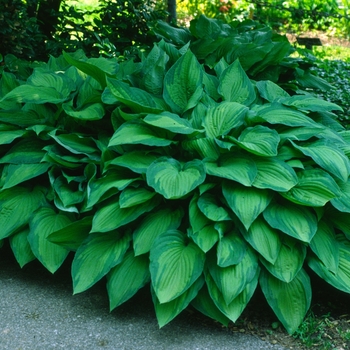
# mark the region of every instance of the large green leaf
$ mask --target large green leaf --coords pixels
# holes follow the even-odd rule
[[[74,294],[75,294],[85,291],[93,285],[109,272],[111,268],[112,268],[122,261],[124,255],[129,246],[131,236],[127,234],[123,234],[113,231],[115,232],[99,233],[101,232],[90,234],[87,238],[79,247],[75,254],[72,264],[72,273]]]
[[[163,97],[165,101],[170,107],[172,112],[180,115],[187,110],[196,106],[202,96],[203,92],[202,82],[203,80],[203,69],[192,52],[189,49],[183,56],[179,58],[173,66],[167,72],[164,79],[164,86]]]
[[[298,183],[298,178],[294,170],[291,166],[284,162],[275,158],[261,158],[256,157],[252,159],[254,159],[257,169],[257,175],[253,182],[253,186],[258,188],[265,189],[271,189],[275,191],[282,192],[287,192]]]
[[[251,224],[248,231],[242,229],[242,233],[247,242],[265,259],[272,264],[274,264],[279,254],[281,247],[281,241],[280,237],[279,232],[268,225],[264,219],[260,216]]]
[[[317,207],[323,207],[327,202],[341,194],[338,186],[334,179],[326,172],[320,169],[307,169],[309,170],[304,170],[297,173],[298,179],[298,183],[289,191],[281,194],[282,196],[295,203],[308,206]]]
[[[257,125],[257,126],[246,128],[241,134],[238,139],[238,140],[230,136],[229,139],[244,149],[251,153],[261,156],[269,157],[276,156],[278,151],[277,151],[280,140],[280,137],[276,131],[265,126]]]
[[[300,151],[305,155],[312,158],[317,164],[325,170],[329,172],[344,182],[348,180],[350,173],[350,162],[348,158],[335,144],[322,140],[317,141],[304,146],[298,145],[291,141],[294,147]]]
[[[155,146],[162,147],[167,146],[173,143],[174,141],[167,139],[162,136],[161,132],[157,132],[154,127],[150,126],[143,122],[138,120],[134,120],[132,121],[126,122],[119,127],[115,132],[111,138],[109,142],[108,147],[129,144],[141,144],[149,146]]]
[[[53,273],[60,267],[67,256],[69,251],[55,244],[50,242],[47,238],[50,234],[72,223],[71,217],[61,213],[56,213],[52,208],[41,208],[32,216],[29,223],[30,231],[28,235],[28,239],[31,249],[38,260],[44,265],[46,269]]]
[[[263,80],[265,81],[260,81],[256,82],[256,86],[258,90],[261,97],[262,97],[271,103],[284,97],[289,97],[289,94],[278,85],[268,80]]]
[[[92,223],[92,217],[88,216],[83,218],[68,225],[63,228],[51,233],[47,238],[51,242],[59,245],[67,249],[76,251],[87,237],[91,229]]]
[[[175,299],[186,291],[199,277],[203,271],[205,256],[198,246],[191,242],[188,243],[186,236],[182,232],[173,230],[165,233],[158,237],[155,241],[150,252],[150,268],[152,284],[158,299],[160,303],[165,303]]]
[[[290,283],[283,282],[264,271],[260,275],[260,285],[263,292],[268,303],[289,334],[293,334],[297,329],[303,320],[310,306],[312,293],[310,279],[306,272],[302,268],[296,277]]]
[[[111,311],[129,299],[150,280],[149,265],[148,255],[134,256],[132,251],[128,251],[124,256],[122,261],[117,266],[113,267],[107,275],[107,288]]]
[[[152,95],[147,92],[143,90],[138,88],[132,87],[122,81],[111,78],[107,78],[107,85],[110,90],[115,97],[121,102],[130,108],[133,112],[140,113],[157,113],[162,112],[162,108],[158,105]]]
[[[162,157],[152,163],[147,170],[146,176],[147,178],[147,184],[153,188],[167,199],[175,199],[183,197],[204,182],[206,176],[204,166],[201,161],[196,159],[183,164],[173,158]]]
[[[161,328],[172,320],[182,311],[188,306],[190,302],[194,299],[205,282],[204,276],[200,276],[185,292],[176,298],[168,302],[160,303],[157,298],[153,289],[152,290],[153,303],[154,303],[156,315],[160,329]]]
[[[133,246],[136,256],[149,252],[156,238],[163,233],[170,230],[176,230],[180,226],[183,213],[181,207],[175,210],[174,211],[171,207],[156,211],[146,216],[137,227],[133,234]]]
[[[10,189],[4,190],[0,193],[0,225],[1,229],[0,236],[0,240],[11,235],[28,224],[30,218],[35,211],[46,204],[45,196],[39,187],[34,188],[33,190],[23,187],[18,186]]]
[[[202,159],[206,158],[212,160],[216,160],[218,159],[220,155],[220,151],[215,139],[212,139],[207,137],[204,137],[200,138],[187,140],[183,140],[181,144],[185,151],[186,150],[192,153],[199,154]]]
[[[234,182],[230,181],[226,181],[223,183],[222,190],[223,194],[229,206],[232,210],[237,216],[247,230],[258,216],[264,211],[269,204],[272,198],[272,192],[265,189],[258,189],[251,187],[246,187]]]
[[[149,114],[143,119],[145,123],[164,129],[168,130],[174,133],[185,134],[192,134],[195,130],[189,121],[183,118],[181,118],[176,114],[165,111],[159,114]]]
[[[207,174],[239,182],[245,186],[251,186],[256,178],[258,172],[257,169],[256,164],[252,159],[247,156],[242,155],[233,153],[230,153],[226,155],[221,157],[218,161],[214,162],[209,160],[205,162],[205,166]]]
[[[265,219],[271,227],[278,229],[287,234],[303,242],[309,243],[317,231],[318,224],[316,215],[308,208],[295,205],[291,203],[278,203],[272,202],[263,213]]]
[[[302,244],[285,236],[285,237],[279,250],[278,256],[274,263],[271,263],[261,258],[261,261],[268,271],[274,276],[280,280],[288,283],[292,281],[298,273],[303,266],[306,255],[306,247]]]
[[[14,255],[17,261],[21,268],[28,263],[35,259],[35,256],[32,251],[28,241],[29,228],[27,227],[22,230],[16,233],[9,237],[9,242]]]
[[[71,101],[66,103],[62,104],[62,107],[66,114],[76,119],[81,120],[93,121],[94,120],[99,120],[103,118],[105,114],[105,111],[102,103],[95,103],[87,105],[82,106],[84,107],[78,108],[74,108],[73,106],[73,102]]]
[[[228,305],[240,294],[253,279],[256,274],[258,267],[258,261],[256,255],[251,249],[247,249],[243,259],[238,264],[225,267],[221,267],[217,265],[217,260],[214,254],[210,255],[207,262],[210,274],[221,293],[226,305]]]
[[[339,190],[340,188],[340,193],[334,198],[330,201],[333,206],[341,212],[343,212],[350,213],[350,180],[346,181],[348,182],[342,183],[344,182],[338,183]]]
[[[339,262],[339,244],[336,238],[333,227],[328,224],[324,221],[320,221],[318,225],[318,229],[316,233],[310,243],[310,248],[316,255],[328,270],[336,275],[337,271]]]
[[[206,281],[208,288],[209,294],[215,305],[224,315],[235,323],[247,305],[249,301],[253,295],[257,287],[260,270],[261,269],[257,268],[255,276],[251,280],[246,286],[244,290],[234,299],[228,305],[226,302],[221,292],[214,281],[210,274],[206,274]]]
[[[217,265],[222,268],[230,266],[239,264],[244,258],[246,254],[247,249],[247,245],[238,233],[234,231],[230,231],[219,239],[217,246]]]
[[[120,195],[119,200],[119,204],[121,208],[128,208],[136,205],[141,204],[149,200],[154,197],[156,193],[145,188],[139,187],[141,188],[134,188],[130,187],[123,190]]]
[[[222,102],[216,106],[208,109],[203,121],[203,125],[205,129],[206,133],[209,138],[214,138],[223,136],[228,134],[232,130],[240,126],[244,123],[244,119],[248,111],[247,107],[239,103],[235,102]]]
[[[256,99],[256,94],[253,85],[243,69],[238,59],[226,68],[220,76],[220,81],[218,91],[222,96],[225,101],[236,102],[248,106]]]
[[[95,214],[93,219],[91,232],[106,232],[111,231],[132,222],[136,219],[143,214],[152,210],[159,204],[159,200],[155,197],[142,204],[133,206],[129,208],[121,208],[118,201],[115,196],[106,202],[104,206],[97,210]]]

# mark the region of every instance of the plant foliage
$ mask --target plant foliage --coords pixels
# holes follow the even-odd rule
[[[191,24],[191,30],[207,39],[216,32],[217,40],[207,44],[213,51],[203,51],[197,42],[188,43],[190,32],[162,25],[170,31],[174,44],[161,40],[139,63],[131,60],[120,63],[110,58],[88,58],[81,52],[60,56],[38,66],[24,79],[4,69],[0,83],[0,149],[1,179],[0,204],[1,240],[8,240],[21,267],[36,257],[52,274],[58,269],[70,251],[74,252],[72,271],[74,293],[81,293],[106,276],[111,310],[132,297],[141,288],[150,283],[159,326],[167,324],[190,304],[205,314],[224,324],[237,321],[259,284],[269,304],[288,332],[294,333],[310,306],[312,292],[306,264],[323,279],[340,290],[350,293],[350,233],[349,136],[332,114],[341,107],[298,90],[289,93],[266,77],[266,69],[284,66],[287,48],[284,41],[271,42],[271,35],[264,28],[259,37],[270,37],[270,45],[263,40],[258,51],[253,41],[252,53],[236,55],[233,34],[229,51],[225,53],[223,43],[228,39],[219,22],[204,18]],[[239,34],[237,41],[259,36],[259,30]]]

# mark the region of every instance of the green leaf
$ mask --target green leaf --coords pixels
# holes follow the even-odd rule
[[[29,244],[28,239],[29,228],[25,228],[9,237],[9,242],[14,255],[17,261],[21,268],[28,263],[35,259],[35,255],[33,253]]]
[[[220,157],[220,152],[219,148],[214,139],[213,139],[205,137],[202,138],[187,140],[182,141],[181,145],[183,146],[184,150],[186,150],[192,153],[199,154],[202,159],[206,158],[212,160],[216,160]]]
[[[279,232],[268,225],[264,219],[260,216],[251,224],[248,231],[242,230],[242,234],[248,243],[265,259],[270,263],[274,264],[279,254],[282,245],[280,237]]]
[[[29,223],[30,231],[28,235],[28,239],[31,249],[38,260],[44,265],[46,269],[53,273],[60,267],[70,251],[48,241],[47,237],[52,233],[72,223],[72,221],[70,217],[62,213],[57,214],[52,208],[41,208],[32,216]]]
[[[78,108],[74,108],[73,105],[73,101],[70,101],[70,102],[62,104],[62,107],[66,114],[76,119],[81,120],[93,121],[94,120],[99,120],[103,118],[105,114],[105,111],[102,103],[95,103],[82,106],[84,107]]]
[[[226,305],[229,305],[247,286],[253,279],[256,274],[258,267],[258,261],[256,256],[251,249],[247,249],[243,258],[238,264],[225,267],[221,267],[217,265],[217,260],[214,254],[211,255],[207,261],[210,274],[221,293]]]
[[[216,162],[210,161],[210,160],[205,162],[205,166],[207,174],[239,182],[245,186],[251,186],[253,183],[257,175],[257,168],[255,163],[252,159],[247,156],[242,155],[235,153],[230,153],[222,157]]]
[[[162,210],[159,210],[146,216],[137,227],[133,234],[133,246],[136,256],[149,252],[156,238],[165,232],[178,229],[181,223],[183,215],[183,211],[181,207],[175,210],[169,207]]]
[[[158,155],[145,151],[131,151],[124,154],[111,160],[108,164],[106,168],[108,169],[110,165],[116,165],[128,168],[134,172],[140,174],[144,174],[147,170],[151,163],[160,157]]]
[[[152,192],[146,189],[141,187],[142,188],[127,188],[122,191],[119,198],[119,204],[121,208],[128,208],[136,205],[141,204],[149,200],[155,196],[157,194],[154,192]]]
[[[275,158],[261,158],[255,157],[254,159],[257,169],[257,175],[252,184],[255,187],[263,189],[271,189],[275,191],[282,192],[287,192],[298,183],[298,178],[293,168],[286,163]]]
[[[199,208],[206,217],[215,222],[222,221],[231,220],[231,219],[226,209],[217,201],[216,196],[208,193],[205,193],[199,197],[197,204]]]
[[[74,294],[75,294],[85,291],[93,285],[109,272],[111,268],[112,268],[122,261],[124,255],[129,246],[130,239],[130,235],[126,234],[123,235],[118,232],[112,232],[102,233],[98,232],[89,235],[85,241],[79,247],[74,257],[72,264],[72,273]]]
[[[257,267],[255,276],[251,280],[246,286],[244,290],[234,299],[233,299],[231,303],[227,304],[221,292],[214,281],[210,274],[206,274],[206,281],[208,288],[209,293],[211,298],[218,309],[228,318],[235,323],[247,305],[249,301],[253,295],[257,286],[260,269]]]
[[[291,203],[271,203],[263,213],[264,218],[271,227],[278,229],[287,234],[303,242],[309,243],[311,241],[317,230],[318,223],[315,215],[309,208],[295,205]]]
[[[0,228],[1,226],[0,240],[13,234],[18,230],[23,229],[28,223],[30,218],[35,211],[46,204],[46,199],[39,187],[35,188],[32,190],[18,186],[13,188],[1,191],[0,194]]]
[[[318,229],[310,244],[311,249],[329,271],[335,274],[337,273],[339,262],[339,244],[336,239],[333,227],[321,220],[318,225]]]
[[[5,131],[0,131],[0,143],[1,145],[8,144],[12,143],[15,139],[23,137],[26,133],[26,131],[24,130],[7,130]]]
[[[340,190],[334,179],[326,172],[320,169],[311,169],[298,172],[297,174],[299,181],[291,190],[285,193],[281,193],[282,196],[295,203],[308,206],[317,207],[322,207],[329,201],[336,197],[340,194]]]
[[[155,146],[162,147],[167,146],[175,142],[167,139],[161,136],[160,132],[157,132],[154,128],[149,126],[143,122],[138,120],[134,120],[132,121],[126,122],[119,127],[115,132],[111,138],[109,142],[108,147],[129,144],[141,144],[149,146]]]
[[[196,296],[201,288],[202,288],[205,281],[203,276],[200,276],[185,292],[176,298],[168,302],[163,303],[159,303],[157,298],[153,289],[152,290],[153,303],[154,303],[156,315],[160,329],[176,317],[180,312],[184,310]]]
[[[192,306],[203,314],[221,323],[222,324],[227,327],[228,325],[230,320],[218,309],[210,296],[208,290],[206,286],[204,286],[198,293],[196,297],[193,299],[191,304]]]
[[[342,183],[338,183],[338,186],[340,190],[339,194],[329,202],[337,209],[342,212],[350,213],[350,180],[346,181],[348,182]]]
[[[129,208],[121,208],[118,201],[113,196],[106,204],[96,211],[93,219],[91,232],[106,232],[114,230],[131,222],[135,220],[143,214],[152,210],[159,204],[159,200],[155,197],[148,201],[139,205],[136,205]]]
[[[158,105],[153,97],[147,92],[141,89],[129,86],[129,85],[118,80],[111,78],[107,78],[107,85],[110,90],[115,97],[121,102],[130,108],[133,112],[140,113],[158,113],[162,112],[162,108]]]
[[[238,140],[232,137],[227,138],[232,141],[241,147],[249,152],[260,156],[269,157],[276,156],[278,152],[278,146],[280,141],[280,137],[276,131],[267,127],[259,125],[253,127],[249,127],[244,130],[239,137]]]
[[[306,247],[298,242],[291,239],[286,236],[279,250],[278,258],[273,263],[260,259],[263,264],[270,273],[275,277],[284,282],[288,283],[292,281],[299,272],[303,265],[305,260],[306,254]]]
[[[250,80],[243,69],[238,59],[226,68],[220,76],[220,80],[219,84],[218,91],[225,101],[236,102],[248,106],[256,99],[256,96],[254,88]]]
[[[316,163],[325,170],[329,172],[344,182],[348,180],[350,173],[350,162],[348,158],[337,146],[329,142],[323,140],[319,140],[306,146],[300,146],[291,141],[294,147],[300,151],[305,155],[312,158],[314,161]]]
[[[180,57],[172,67],[167,72],[164,79],[164,86],[163,97],[165,101],[170,107],[172,112],[180,115],[186,111],[196,106],[202,96],[203,92],[202,82],[203,80],[203,69],[192,52],[189,49],[184,55]]]
[[[312,293],[311,290],[310,278],[302,268],[296,277],[290,283],[283,282],[264,271],[260,275],[260,285],[263,292],[268,303],[289,334],[293,334],[297,329],[303,320],[310,306]]]
[[[69,250],[75,251],[81,246],[83,242],[88,236],[91,229],[92,223],[92,216],[89,216],[74,222],[68,225],[63,228],[51,233],[47,238],[50,242],[59,245]]]
[[[237,216],[247,230],[258,216],[264,211],[271,201],[272,197],[272,193],[265,189],[258,189],[251,187],[246,187],[234,182],[229,181],[225,181],[222,188],[223,194],[229,206],[232,210]]]
[[[185,235],[179,231],[172,230],[163,234],[156,239],[152,247],[150,254],[150,268],[152,284],[158,299],[160,303],[165,303],[175,299],[189,289],[192,284],[199,278],[203,271],[205,256],[203,252],[192,242],[188,243]]]
[[[147,184],[153,188],[167,199],[175,199],[183,197],[204,182],[206,176],[204,166],[201,161],[196,159],[183,164],[173,158],[162,157],[152,163],[147,170],[146,176],[147,178]]]
[[[227,134],[232,130],[242,125],[244,122],[245,117],[249,109],[243,105],[239,103],[233,102],[223,102],[218,105],[214,107],[208,109],[203,121],[203,125],[205,129],[206,133],[209,138],[214,138],[223,136]]]
[[[217,265],[222,268],[238,264],[242,261],[246,254],[247,250],[247,246],[245,242],[240,235],[233,231],[232,231],[222,237],[221,236],[217,246]]]
[[[279,100],[284,97],[289,97],[289,94],[278,85],[274,83],[271,81],[266,80],[264,81],[260,81],[256,82],[256,86],[259,92],[260,96],[267,100],[267,101],[272,103],[276,100]]]
[[[311,95],[296,95],[284,98],[279,101],[284,105],[290,106],[302,111],[320,112],[336,110],[343,111],[343,109],[339,106],[334,103],[329,102],[319,98],[317,98]]]
[[[111,269],[107,276],[107,290],[109,298],[110,307],[110,311],[123,303],[129,299],[150,280],[149,265],[149,260],[147,255],[143,255],[134,257],[132,250],[125,253],[125,254],[121,263]]]
[[[181,118],[176,114],[165,111],[159,114],[149,114],[142,120],[146,123],[153,126],[168,130],[174,133],[185,134],[191,134],[195,131],[189,121],[185,119]]]

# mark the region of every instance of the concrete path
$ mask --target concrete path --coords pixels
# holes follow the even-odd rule
[[[150,297],[147,292],[141,292],[132,300],[110,313],[108,306],[108,300],[104,283],[98,284],[86,292],[73,296],[68,262],[53,276],[37,262],[30,263],[21,270],[11,253],[5,248],[0,250],[0,350],[49,350],[53,349],[82,350],[135,350],[139,349],[152,350],[164,349],[169,350],[207,350],[253,350],[264,349],[284,350],[281,346],[267,343],[251,335],[235,333],[210,321],[186,311],[162,329],[158,327]]]

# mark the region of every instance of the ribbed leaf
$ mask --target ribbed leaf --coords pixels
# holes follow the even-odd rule
[[[134,257],[133,252],[129,251],[124,256],[122,262],[110,270],[110,271],[107,275],[107,290],[109,298],[110,308],[111,311],[129,299],[150,280],[149,265],[149,260],[147,255],[138,256]]]
[[[337,273],[338,266],[339,262],[339,244],[336,239],[333,227],[329,225],[323,221],[320,221],[318,225],[318,229],[310,244],[311,249],[330,272]]]
[[[220,202],[218,202],[216,196],[208,193],[203,193],[199,198],[197,204],[199,208],[206,217],[215,222],[222,221],[231,220],[231,219],[226,209],[224,208]]]
[[[186,163],[182,164],[173,158],[161,157],[150,165],[146,174],[148,185],[155,189],[155,191],[161,194],[168,199],[175,199],[183,197],[204,182],[206,176],[203,163],[199,160],[193,160]]]
[[[226,156],[221,157],[218,162],[208,161],[205,162],[205,166],[207,174],[231,180],[236,181],[246,186],[251,186],[256,178],[257,174],[257,168],[255,162],[247,156],[242,156],[230,153]]]
[[[243,231],[242,233],[247,242],[265,259],[272,264],[274,264],[279,254],[281,247],[281,240],[278,231],[269,226],[266,222],[262,217],[258,217],[250,226],[248,231]]]
[[[299,146],[291,141],[294,147],[299,150],[305,155],[311,157],[320,167],[334,175],[345,183],[348,179],[350,174],[350,161],[340,149],[335,145],[331,143],[321,140],[309,144],[308,146]]]
[[[153,289],[152,290],[153,303],[154,303],[156,315],[160,329],[161,328],[172,320],[182,311],[188,306],[190,302],[194,299],[205,282],[204,276],[200,276],[186,291],[175,299],[165,303],[160,303],[157,298]]]
[[[76,119],[81,120],[89,120],[87,121],[99,120],[103,118],[105,113],[105,111],[102,103],[95,103],[87,105],[85,105],[82,107],[78,109],[74,108],[71,100],[70,102],[62,104],[62,107],[66,114]]]
[[[193,243],[188,243],[184,234],[179,231],[172,230],[158,237],[155,241],[150,253],[150,268],[152,284],[158,299],[160,303],[165,303],[175,299],[186,291],[199,277],[202,273],[204,265],[205,257],[204,253]]]
[[[259,125],[253,127],[249,127],[244,130],[239,137],[238,140],[230,136],[229,139],[244,149],[251,153],[261,156],[269,157],[276,156],[278,151],[277,151],[280,140],[280,137],[276,131],[267,127]]]
[[[9,237],[9,241],[11,248],[12,251],[17,261],[21,268],[28,263],[35,259],[35,256],[32,251],[28,241],[29,228],[25,228]]]
[[[306,247],[299,242],[290,239],[286,236],[279,250],[279,253],[277,258],[273,264],[263,259],[261,261],[268,271],[274,276],[280,280],[287,283],[291,282],[295,277],[303,266],[306,255]]]
[[[342,212],[350,213],[350,180],[348,180],[348,181],[344,183],[342,182],[338,184],[340,191],[336,198],[331,199],[331,204],[337,209]]]
[[[257,167],[257,175],[253,182],[253,186],[258,188],[265,189],[271,189],[275,191],[282,192],[288,191],[297,184],[298,178],[293,168],[286,163],[275,158],[261,158],[255,157],[254,160]]]
[[[227,305],[223,296],[210,274],[206,274],[206,281],[208,288],[209,293],[211,298],[218,309],[228,318],[235,323],[247,305],[254,293],[258,283],[258,277],[261,270],[257,267],[256,273],[252,280],[248,283],[243,291],[230,303]]]
[[[254,88],[250,80],[243,69],[238,59],[226,68],[220,76],[220,81],[218,91],[221,95],[225,101],[236,102],[248,106],[255,100],[256,96]]]
[[[319,98],[317,98],[311,95],[296,95],[289,97],[279,100],[284,105],[291,106],[297,108],[298,110],[305,111],[320,112],[336,110],[340,111],[344,110],[342,108],[334,103],[329,102]]]
[[[233,231],[232,231],[222,237],[221,236],[217,246],[217,265],[222,268],[230,266],[239,264],[244,258],[246,254],[247,250],[247,245],[240,235]]]
[[[189,109],[195,107],[202,96],[203,92],[202,82],[203,80],[203,69],[192,52],[189,49],[184,55],[180,57],[172,67],[167,72],[164,79],[164,86],[163,97],[165,101],[171,108],[172,112],[180,115]]]
[[[314,213],[309,208],[297,206],[290,203],[283,204],[279,203],[271,203],[263,213],[265,219],[271,227],[278,229],[287,234],[303,242],[309,243],[315,234],[318,226],[317,219]]]
[[[55,244],[48,241],[47,238],[50,234],[72,223],[72,221],[70,217],[61,213],[57,214],[52,208],[40,208],[31,218],[30,223],[30,231],[28,235],[28,239],[31,249],[38,260],[44,265],[46,269],[53,273],[59,268],[67,256],[69,251]]]
[[[246,229],[248,230],[250,226],[259,215],[259,214],[263,212],[269,204],[272,198],[272,194],[270,191],[262,189],[258,189],[251,187],[246,187],[241,185],[234,182],[225,181],[222,188],[223,194],[228,204],[232,210],[237,216],[240,220]]]
[[[264,81],[259,81],[255,84],[259,92],[260,96],[267,100],[267,101],[272,102],[278,99],[285,97],[289,97],[289,94],[278,85],[276,84],[271,81],[266,80]]]
[[[155,239],[164,232],[178,229],[181,223],[183,212],[180,208],[173,210],[170,208],[166,208],[162,210],[159,210],[146,216],[137,227],[133,234],[133,246],[136,256],[149,252],[153,244]]]
[[[297,329],[303,320],[310,306],[312,293],[311,288],[310,279],[306,272],[302,269],[294,279],[294,280],[288,283],[283,282],[264,271],[260,275],[260,285],[263,292],[268,303],[289,334],[293,334]]]
[[[156,194],[155,192],[147,190],[146,188],[131,188],[131,187],[123,190],[120,195],[119,200],[119,204],[121,208],[126,208],[141,204],[149,200],[155,196]]]
[[[245,117],[248,111],[247,107],[239,103],[233,102],[223,102],[218,105],[214,107],[208,109],[206,114],[204,118],[203,125],[205,129],[206,133],[209,138],[214,138],[223,136],[227,134],[232,130],[242,125]]]
[[[240,263],[226,267],[218,267],[216,259],[213,253],[207,261],[210,274],[221,293],[226,305],[229,305],[247,286],[252,280],[256,274],[258,267],[258,262],[256,256],[252,250],[248,249]]]
[[[129,246],[131,236],[126,234],[123,235],[118,232],[99,233],[90,234],[84,242],[79,247],[74,257],[72,265],[72,273],[74,294],[75,294],[85,291],[93,285],[109,272],[111,268],[112,268],[122,261],[124,255]]]
[[[323,207],[327,202],[340,195],[340,190],[334,179],[326,172],[320,169],[310,169],[298,172],[297,174],[299,181],[291,190],[285,193],[281,193],[282,196],[295,203],[308,206],[319,207]]]
[[[159,114],[149,114],[143,119],[145,123],[164,129],[168,130],[174,133],[185,134],[190,134],[195,131],[189,121],[185,119],[181,118],[176,114],[165,111]]]

